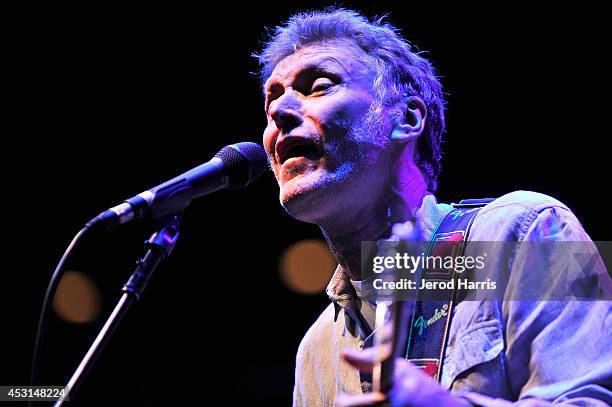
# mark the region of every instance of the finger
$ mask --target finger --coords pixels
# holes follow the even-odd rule
[[[361,351],[346,349],[342,351],[342,355],[343,359],[347,361],[351,365],[361,371],[371,371],[377,362],[374,352],[372,352],[373,348],[368,348],[367,350]]]
[[[408,222],[394,224],[392,228],[392,235],[402,240],[413,240],[416,230],[413,221],[406,221]]]
[[[343,350],[342,356],[348,363],[362,371],[371,371],[375,365],[390,355],[390,347],[388,346],[383,346],[367,348],[361,351],[357,350],[347,349]]]
[[[412,376],[417,377],[421,379],[433,380],[423,369],[416,366],[409,361],[401,358],[398,358],[395,365],[396,374],[403,376]]]
[[[371,406],[376,405],[385,401],[387,399],[383,394],[376,392],[359,395],[352,395],[344,393],[337,396],[335,400],[335,406],[340,407],[350,407],[367,406]]]

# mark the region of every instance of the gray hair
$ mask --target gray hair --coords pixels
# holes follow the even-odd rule
[[[392,106],[404,100],[409,96],[420,96],[425,103],[428,117],[424,131],[418,142],[415,154],[415,162],[424,174],[428,182],[428,189],[433,193],[437,187],[437,179],[441,169],[441,141],[445,129],[444,112],[445,105],[441,84],[430,61],[419,55],[408,42],[403,38],[395,27],[384,21],[384,17],[370,21],[358,12],[340,8],[329,8],[323,11],[316,11],[301,13],[292,16],[284,26],[277,26],[271,34],[261,53],[255,55],[260,65],[260,78],[264,84],[278,63],[301,48],[310,44],[338,40],[346,40],[362,49],[367,57],[375,75],[373,87],[381,105]]]

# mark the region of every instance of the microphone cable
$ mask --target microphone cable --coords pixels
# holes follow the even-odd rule
[[[64,272],[64,266],[71,256],[74,250],[85,236],[93,229],[86,224],[74,237],[61,258],[54,271],[49,282],[43,301],[38,323],[34,346],[30,375],[30,385],[35,386],[38,379],[38,373],[42,350],[42,339],[44,338],[51,305]],[[31,407],[31,400],[29,403]]]

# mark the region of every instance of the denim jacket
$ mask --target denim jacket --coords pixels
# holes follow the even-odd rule
[[[533,398],[561,405],[606,406],[612,403],[612,301],[505,301],[496,301],[461,301],[454,309],[441,376],[441,386],[461,395],[477,405],[488,406],[520,405],[524,400]],[[327,293],[332,301],[306,333],[298,349],[293,400],[294,406],[331,406],[339,393],[359,394],[369,390],[369,383],[362,382],[358,371],[341,359],[341,351],[346,348],[361,349],[372,330],[372,305],[360,298],[344,269],[338,267],[327,288]],[[485,206],[475,218],[468,241],[500,242],[505,241],[591,241],[578,220],[564,204],[548,196],[532,192],[518,191],[506,195]],[[427,195],[417,212],[417,220],[425,238],[429,238],[440,221],[453,206],[437,203],[433,195]],[[518,254],[510,261],[500,262],[492,273],[510,272],[514,293],[522,289],[518,282],[529,273],[526,257]]]

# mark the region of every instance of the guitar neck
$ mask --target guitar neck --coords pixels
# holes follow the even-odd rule
[[[389,390],[393,385],[395,361],[398,358],[405,358],[407,349],[407,340],[408,320],[411,316],[414,309],[414,301],[394,301],[390,303],[382,302],[377,304],[376,313],[376,331],[374,345],[381,349],[387,354],[385,358],[374,367],[373,376],[373,387],[374,391],[383,393]],[[389,314],[389,318],[385,320],[386,314]]]

